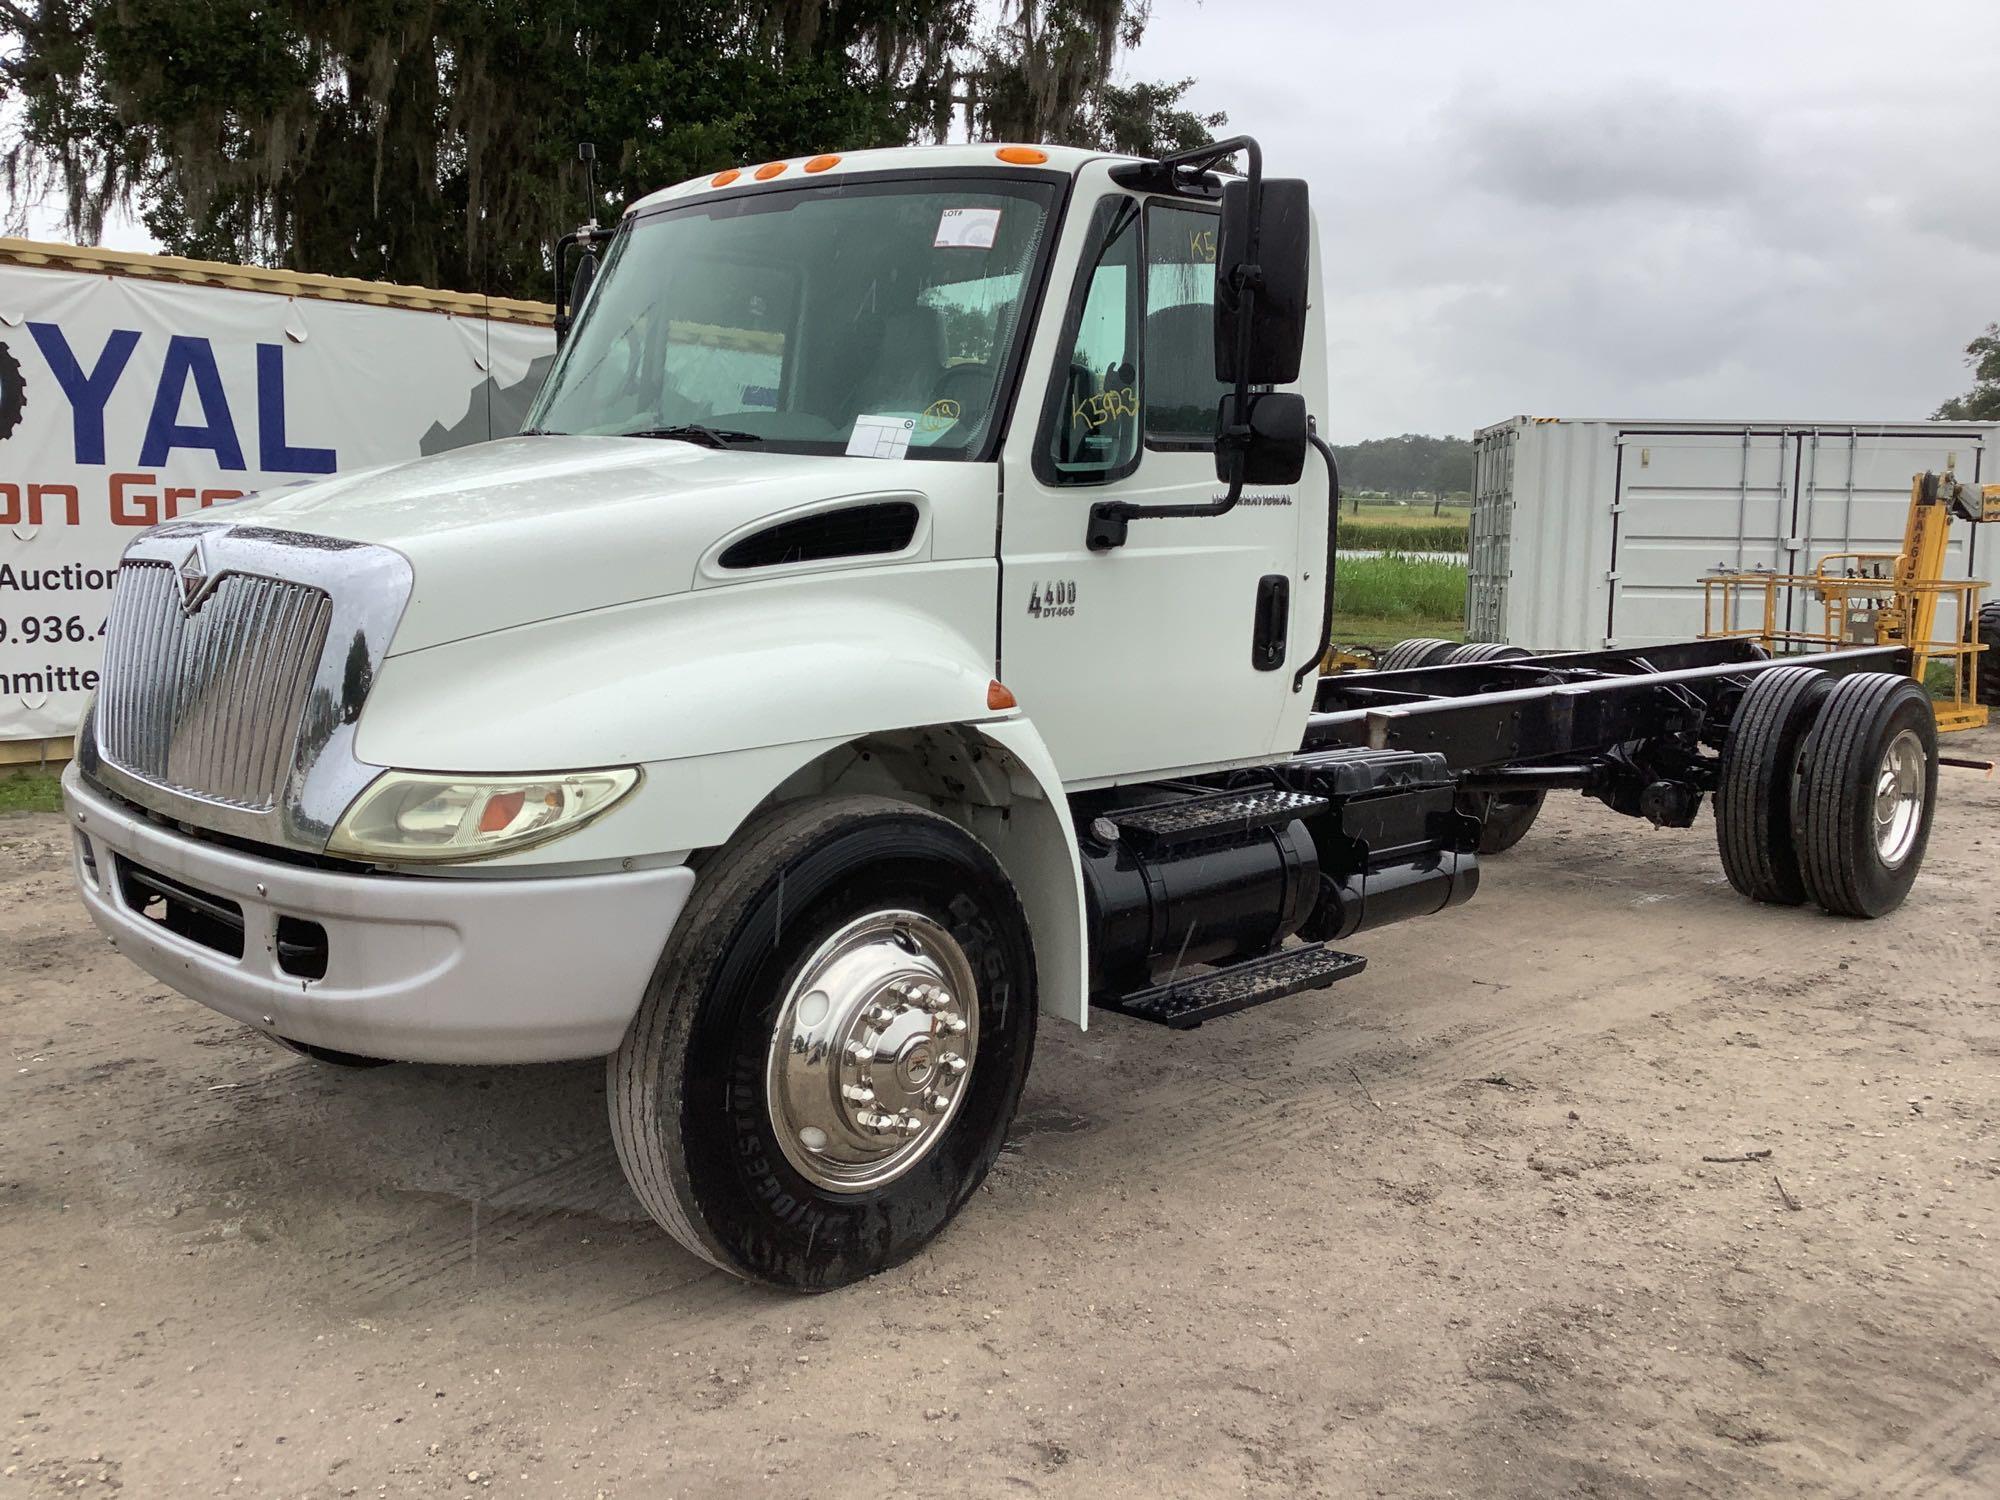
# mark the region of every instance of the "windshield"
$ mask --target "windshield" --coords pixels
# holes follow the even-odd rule
[[[924,179],[820,186],[699,201],[629,223],[613,243],[526,426],[533,431],[575,434],[664,434],[698,425],[721,430],[729,444],[808,453],[959,459],[979,456],[993,422],[1003,370],[1017,355],[1027,291],[1056,191],[1046,182]]]

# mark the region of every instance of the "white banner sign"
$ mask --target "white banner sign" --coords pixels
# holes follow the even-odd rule
[[[549,328],[474,317],[66,270],[0,265],[0,741],[72,734],[96,680],[104,625],[120,554],[140,529],[262,490],[433,453],[516,431],[554,350]]]

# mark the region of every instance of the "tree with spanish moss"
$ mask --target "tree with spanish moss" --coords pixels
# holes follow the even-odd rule
[[[112,211],[128,207],[172,253],[412,283],[545,296],[550,240],[589,214],[606,220],[629,200],[663,184],[744,161],[935,139],[966,131],[985,139],[1047,139],[1143,152],[1200,140],[1220,115],[1197,116],[1181,102],[1190,83],[1115,85],[1114,63],[1143,36],[1150,0],[1008,0],[983,29],[977,0],[751,0],[728,8],[645,0],[0,0],[0,80],[9,121],[3,164],[11,203],[56,198],[76,239],[94,242]],[[597,199],[590,202],[575,147],[597,143]]]

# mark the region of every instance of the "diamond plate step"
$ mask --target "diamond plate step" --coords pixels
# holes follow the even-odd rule
[[[1274,827],[1329,806],[1327,798],[1268,787],[1208,794],[1176,802],[1124,810],[1110,815],[1110,821],[1137,845],[1144,847],[1165,847],[1254,829]]]
[[[1363,971],[1368,960],[1318,943],[1288,949],[1185,980],[1138,991],[1110,1001],[1098,1002],[1101,1007],[1177,1029],[1191,1029],[1208,1020],[1309,989],[1318,988]]]

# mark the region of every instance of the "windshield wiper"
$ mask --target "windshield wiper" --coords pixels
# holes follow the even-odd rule
[[[659,428],[642,430],[621,434],[626,437],[667,439],[685,441],[713,448],[722,448],[734,443],[752,443],[762,441],[760,435],[739,430],[722,429],[702,424],[683,424]]]

